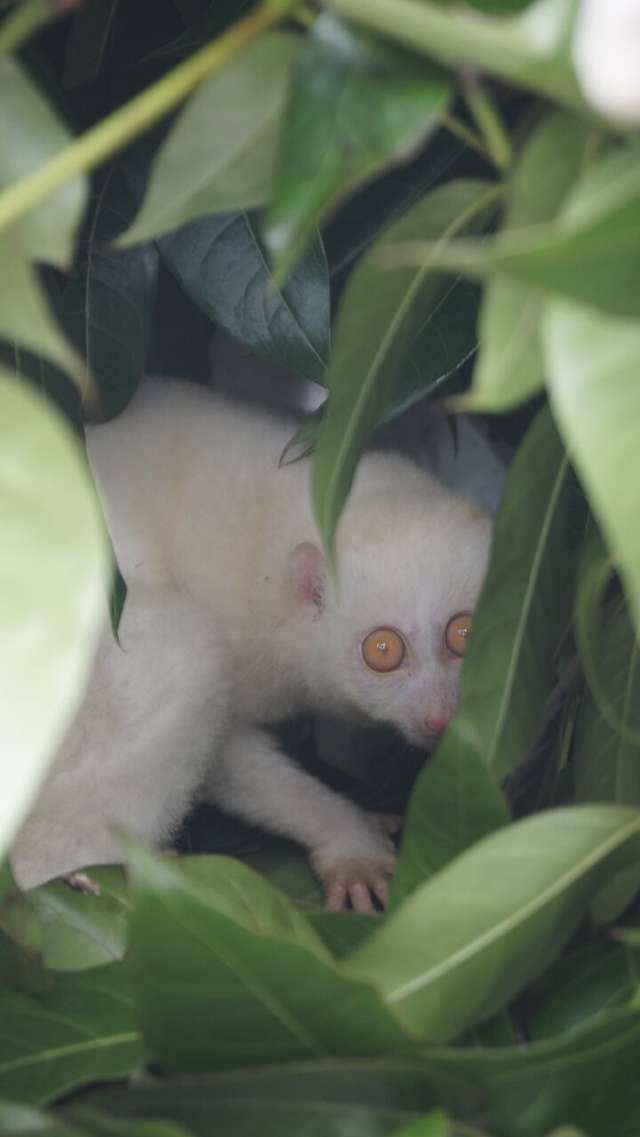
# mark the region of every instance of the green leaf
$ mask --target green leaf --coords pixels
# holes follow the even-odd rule
[[[101,1091],[91,1095],[91,1103],[116,1115],[130,1118],[170,1116],[204,1135],[210,1132],[213,1117],[221,1134],[259,1133],[265,1137],[301,1132],[307,1137],[344,1137],[344,1133],[381,1137],[439,1105],[473,1126],[482,1118],[482,1132],[500,1137],[539,1137],[570,1119],[592,1137],[633,1137],[640,1127],[640,1096],[637,1073],[640,1050],[640,1014],[617,1010],[604,1022],[569,1036],[529,1046],[523,1045],[500,1049],[430,1048],[420,1061],[393,1058],[308,1062],[192,1079],[187,1084],[170,1081],[150,1086]]]
[[[543,305],[541,294],[526,283],[507,278],[498,273],[490,278],[484,293],[479,332],[481,347],[470,392],[459,400],[459,405],[470,410],[500,411],[510,409],[543,387],[545,378],[540,328]],[[565,113],[554,113],[545,117],[528,140],[513,174],[503,233],[554,220],[583,164],[595,132],[589,125]]]
[[[638,859],[640,852],[640,812],[613,806],[577,806],[542,813],[495,832],[469,849],[412,894],[348,961],[353,973],[373,983],[404,1026],[425,1041],[440,1042],[450,1039],[499,1010],[559,953],[581,919],[589,901],[611,874]]]
[[[128,1122],[76,1106],[70,1116],[44,1112],[22,1104],[0,1101],[0,1137],[194,1137],[183,1127],[170,1122],[137,1120]]]
[[[337,199],[384,167],[409,156],[438,124],[450,98],[450,82],[442,72],[417,61],[414,57],[356,32],[329,12],[323,12],[315,22],[296,58],[279,145],[278,157],[265,233],[281,277],[301,254],[315,230],[331,210]]]
[[[528,1001],[531,1011],[527,1019],[527,1035],[534,1041],[556,1035],[561,1036],[591,1023],[596,1019],[605,1020],[612,1008],[627,1005],[638,986],[637,961],[632,951],[622,946],[594,943],[578,949],[559,961],[528,993]]]
[[[119,246],[130,245],[176,229],[196,218],[212,213],[251,208],[263,202],[269,193],[275,153],[276,135],[285,98],[288,76],[296,45],[295,36],[283,33],[271,33],[260,38],[218,72],[201,84],[173,126],[153,163],[147,194],[134,224],[118,241]]]
[[[472,728],[465,706],[465,694],[469,672],[465,664],[462,679],[462,694],[458,716],[447,732],[447,736],[419,776],[411,797],[398,865],[392,882],[390,908],[394,908],[418,887],[471,845],[509,821],[509,812],[500,790],[490,771],[469,744],[468,738]]]
[[[350,279],[341,302],[327,380],[330,393],[328,408],[323,419],[313,465],[313,500],[319,527],[328,550],[332,550],[335,527],[349,491],[357,461],[372,432],[388,412],[400,363],[451,285],[449,281],[432,273],[428,264],[416,269],[388,272],[381,267],[379,257],[387,246],[415,235],[429,235],[445,243],[456,233],[482,226],[493,208],[499,190],[481,181],[459,180],[431,192],[385,232],[362,259]]]
[[[52,362],[73,376],[86,402],[92,401],[92,387],[83,361],[66,339],[51,310],[36,269],[28,261],[15,229],[7,232],[0,232],[0,289],[3,297],[0,306],[0,338],[19,345]]]
[[[42,956],[47,966],[59,972],[85,970],[105,963],[118,961],[123,957],[126,945],[130,904],[123,871],[119,868],[99,866],[91,869],[91,878],[100,888],[100,895],[84,893],[69,886],[65,881],[55,880],[23,894],[22,903],[38,920]]]
[[[71,135],[19,63],[15,59],[5,56],[0,59],[0,105],[3,109],[0,124],[0,189],[16,182],[52,158],[71,141]],[[87,189],[84,177],[76,174],[22,218],[17,227],[18,242],[30,259],[49,262],[59,266],[67,265],[72,258],[75,233],[85,205]],[[3,288],[3,301],[8,298]],[[3,232],[2,243],[7,239]],[[2,260],[7,255],[3,249]]]
[[[131,955],[136,977],[136,995],[145,1042],[165,1068],[192,1072],[281,1061],[285,1058],[380,1053],[409,1044],[370,986],[341,974],[324,944],[308,922],[283,895],[241,863],[221,857],[196,857],[173,865],[136,847],[131,853],[134,910],[131,926]]]
[[[581,104],[570,60],[570,46],[577,0],[539,0],[529,4],[523,14],[510,18],[481,15],[462,5],[444,6],[424,0],[376,0],[375,5],[368,0],[331,0],[331,8],[344,17],[447,66],[485,71],[524,87],[541,93],[570,106]]]
[[[462,673],[459,709],[432,763],[421,773],[412,795],[406,836],[393,889],[394,901],[402,898],[465,847],[505,821],[506,814],[496,785],[528,754],[539,732],[546,701],[553,683],[556,652],[571,616],[576,548],[572,528],[576,523],[575,485],[566,456],[547,410],[543,410],[529,431],[510,470],[497,519],[490,565],[474,618],[474,631]]]
[[[100,512],[78,442],[57,412],[7,371],[0,370],[0,498],[2,502],[3,549],[0,588],[0,683],[3,693],[0,715],[0,751],[5,760],[0,765],[0,851],[10,841],[79,702],[102,621],[108,569],[107,551]]]
[[[636,381],[640,360],[640,321],[614,318],[565,301],[556,300],[549,305],[543,322],[549,393],[554,413],[616,566],[623,578],[636,631],[640,631],[640,530],[637,524],[637,486],[640,480],[640,459],[635,428],[640,414],[640,387]]]
[[[224,327],[231,335],[257,354],[265,357],[292,372],[322,382],[329,352],[330,328],[330,302],[328,272],[323,245],[318,234],[284,285],[277,285],[270,270],[253,214],[238,212],[200,220],[159,241],[160,253],[184,289],[212,321]]]
[[[0,991],[0,1095],[35,1104],[47,1102],[79,1086],[98,1081],[107,1081],[130,1074],[142,1058],[141,1044],[133,1012],[126,973],[119,964],[59,977],[52,991],[33,998]]]
[[[444,1114],[439,1110],[414,1121],[407,1125],[403,1125],[400,1129],[394,1130],[394,1137],[456,1137],[455,1125],[451,1125]]]
[[[100,404],[100,417],[109,418],[120,412],[132,397],[145,370],[158,273],[158,255],[153,245],[116,251],[107,247],[132,217],[135,207],[120,166],[114,163],[103,178],[92,200],[90,214],[79,245],[79,253],[61,297],[60,314],[64,326],[85,359],[98,388]]]

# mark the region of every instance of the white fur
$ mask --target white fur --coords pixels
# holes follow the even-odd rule
[[[370,905],[369,891],[381,897],[393,863],[392,846],[376,821],[296,767],[277,747],[263,727],[304,709],[394,723],[412,742],[425,743],[431,736],[424,719],[455,709],[460,662],[445,649],[444,630],[450,616],[473,608],[486,566],[491,526],[485,516],[397,455],[369,455],[362,461],[338,533],[338,585],[325,568],[309,503],[309,463],[278,467],[278,459],[291,433],[292,424],[223,401],[208,392],[183,384],[146,382],[130,407],[117,421],[89,430],[88,447],[121,568],[130,588],[122,631],[124,653],[105,629],[88,695],[12,852],[14,871],[23,887],[88,864],[118,859],[112,823],[159,845],[168,838],[198,791],[243,816],[306,844],[334,907],[349,896],[362,909]],[[381,675],[368,671],[359,650],[366,633],[383,625],[399,629],[407,642],[407,656],[397,672]]]

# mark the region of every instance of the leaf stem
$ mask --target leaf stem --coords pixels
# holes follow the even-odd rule
[[[19,181],[12,184],[0,196],[0,230],[13,223],[74,175],[88,171],[106,161],[112,154],[155,123],[189,95],[204,78],[221,68],[261,33],[280,21],[295,4],[297,0],[265,0],[262,4],[216,39],[203,47],[162,78],[84,133],[52,159]]]
[[[498,110],[490,93],[473,72],[465,72],[462,77],[461,87],[468,106],[483,138],[488,152],[497,168],[503,172],[511,165],[512,154],[511,144]]]
[[[469,127],[454,115],[447,113],[442,118],[442,126],[454,135],[466,143],[469,147],[475,151],[488,161],[495,165],[495,160],[493,155],[489,150],[480,137],[473,132]]]
[[[0,26],[0,57],[16,52],[28,39],[47,24],[62,14],[61,10],[56,8],[52,0],[24,0],[13,11],[8,14]]]

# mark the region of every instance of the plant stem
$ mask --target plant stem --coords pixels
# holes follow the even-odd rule
[[[158,81],[91,128],[49,161],[0,194],[0,230],[13,223],[74,175],[91,170],[156,122],[183,100],[206,77],[221,68],[261,33],[281,20],[294,5],[297,0],[264,0],[263,4],[216,39],[199,50]]]
[[[494,157],[483,142],[467,125],[451,114],[445,114],[442,119],[442,126],[457,137],[464,141],[468,146],[479,154],[489,162],[494,163]]]
[[[472,72],[462,76],[462,90],[470,110],[485,142],[486,147],[498,169],[504,171],[510,166],[512,155],[511,144],[499,113],[489,92]]]
[[[16,52],[28,39],[48,23],[62,14],[50,0],[24,0],[15,9],[6,16],[0,28],[0,57]]]

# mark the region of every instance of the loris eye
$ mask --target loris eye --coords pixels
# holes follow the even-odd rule
[[[447,624],[445,632],[445,642],[450,651],[457,656],[462,657],[466,654],[468,647],[473,625],[473,616],[469,613],[458,613]]]
[[[363,641],[361,649],[363,658],[366,664],[371,670],[381,673],[389,672],[397,669],[402,663],[406,653],[406,649],[404,641],[398,632],[389,628],[379,628],[368,634]]]

